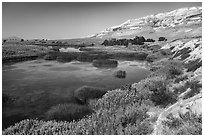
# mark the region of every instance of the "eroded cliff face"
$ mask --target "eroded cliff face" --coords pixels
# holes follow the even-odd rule
[[[92,36],[92,37],[99,38],[131,38],[135,36],[136,35],[142,35],[146,38],[153,38],[157,39],[160,36],[164,36],[168,38],[168,40],[185,37],[189,37],[196,36],[200,35],[202,31],[202,8],[200,7],[192,7],[190,8],[183,8],[168,12],[151,15],[144,17],[136,19],[131,19],[127,21],[120,25],[111,27]]]

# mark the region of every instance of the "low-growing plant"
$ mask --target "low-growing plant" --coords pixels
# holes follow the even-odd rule
[[[182,135],[201,135],[202,133],[202,115],[193,113],[194,112],[189,111],[184,114],[179,114],[179,117],[174,117],[172,114],[167,117],[167,120],[163,121],[162,124],[166,127],[164,128],[163,129],[163,133],[167,134]]]
[[[150,91],[154,92],[151,95],[151,100],[154,104],[155,102],[155,105],[159,105],[164,107],[170,104],[172,104],[176,102],[177,101],[176,97],[177,98],[173,92],[170,92],[167,86],[167,83],[162,81],[157,81],[150,87]]]
[[[146,39],[145,43],[146,42],[155,42],[155,40],[153,39],[148,39],[150,38]]]
[[[175,78],[175,77],[180,75],[183,74],[183,65],[180,61],[176,61],[172,60],[172,61],[165,62],[167,63],[162,67],[156,71],[150,74],[149,77],[158,76],[162,75],[166,77],[167,79],[171,79]]]

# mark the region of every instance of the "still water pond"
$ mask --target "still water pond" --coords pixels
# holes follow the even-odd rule
[[[8,94],[14,98],[14,103],[8,104],[3,107],[3,126],[4,128],[26,118],[41,118],[46,111],[52,106],[58,104],[66,102],[73,102],[73,91],[80,87],[85,85],[89,86],[100,87],[107,89],[114,89],[126,84],[137,82],[146,77],[150,73],[145,67],[145,62],[131,61],[118,61],[118,66],[115,68],[99,68],[95,67],[90,63],[74,61],[67,63],[60,63],[56,61],[47,61],[40,59],[38,60],[28,61],[17,63],[10,65],[3,65],[2,76],[3,80],[2,82],[3,88],[2,92]],[[126,71],[126,78],[120,79],[113,75],[117,70],[122,70]]]

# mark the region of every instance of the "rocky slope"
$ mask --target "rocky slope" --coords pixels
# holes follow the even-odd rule
[[[202,8],[200,7],[193,7],[189,8],[183,8],[175,10],[170,12],[162,13],[151,15],[137,19],[131,19],[127,21],[120,25],[111,27],[97,34],[93,35],[93,37],[98,38],[118,38],[129,37],[133,37],[136,35],[142,35],[148,38],[157,38],[160,36],[165,36],[168,38],[172,39],[181,34],[186,33],[188,33],[184,35],[189,36],[197,36],[197,32],[201,32],[202,16]]]

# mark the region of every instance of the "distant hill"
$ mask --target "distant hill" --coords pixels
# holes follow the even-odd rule
[[[191,7],[187,8],[182,8],[168,12],[155,14],[140,18],[136,19],[131,19],[119,25],[111,27],[92,36],[92,38],[108,38],[106,39],[113,38],[132,38],[136,36],[137,35],[141,35],[145,37],[146,38],[151,38],[158,39],[158,37],[163,36],[167,37],[167,39],[173,39],[176,37],[183,37],[195,35],[202,31],[201,26],[202,28],[202,7]],[[183,35],[185,32],[185,36]]]
[[[16,36],[12,36],[10,37],[4,38],[1,40],[6,40],[6,42],[20,42],[22,38]]]

